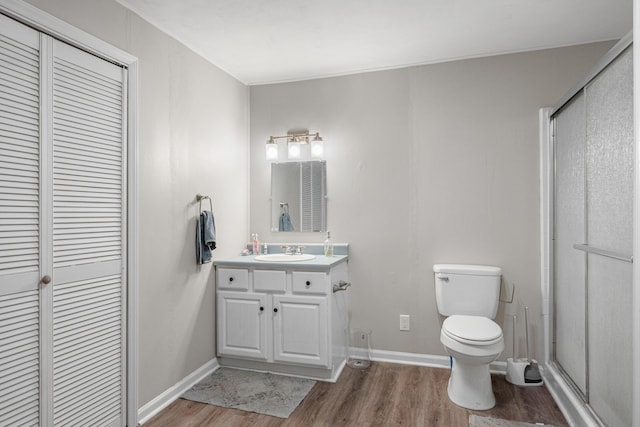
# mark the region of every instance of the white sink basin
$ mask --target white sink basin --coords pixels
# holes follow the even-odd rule
[[[315,256],[310,254],[291,254],[291,255],[280,253],[275,254],[259,255],[255,257],[255,261],[278,262],[289,262],[306,261],[311,260],[315,258]]]

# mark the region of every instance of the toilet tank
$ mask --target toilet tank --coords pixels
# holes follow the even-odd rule
[[[453,264],[435,264],[433,268],[435,279],[436,300],[439,313],[445,316],[450,316],[456,314],[483,316],[494,319],[498,310],[501,275],[501,268],[492,266]]]

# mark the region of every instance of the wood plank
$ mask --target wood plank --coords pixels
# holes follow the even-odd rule
[[[411,426],[468,426],[469,415],[473,414],[526,422],[551,424],[558,427],[569,426],[546,387],[518,387],[508,383],[502,375],[492,375],[492,381],[497,403],[493,409],[486,411],[474,411],[459,407],[452,403],[447,397],[448,369],[434,368],[386,363],[372,363],[370,368],[363,370],[345,368],[336,384],[318,382],[287,420],[274,417],[178,399],[146,423],[144,427],[193,426],[222,425],[226,427],[255,426],[273,427],[334,426],[359,426],[363,425],[390,426],[402,425]]]

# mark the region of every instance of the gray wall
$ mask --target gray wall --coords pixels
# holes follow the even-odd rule
[[[365,327],[373,329],[372,345],[375,349],[425,354],[445,355],[439,339],[440,322],[435,303],[432,267],[433,263],[472,263],[502,266],[505,290],[515,285],[515,304],[502,304],[497,319],[506,334],[507,350],[501,358],[511,357],[511,313],[523,314],[522,305],[529,305],[534,341],[541,336],[540,282],[538,108],[552,105],[595,64],[613,43],[586,45],[291,83],[250,87],[250,129],[251,159],[250,228],[264,240],[276,242],[321,242],[325,236],[313,233],[270,233],[269,165],[264,158],[264,144],[270,135],[283,135],[290,129],[307,128],[324,136],[328,179],[328,226],[335,241],[350,243],[350,300],[352,329]],[[411,332],[399,332],[399,314],[411,314]],[[543,350],[537,345],[536,354],[540,357]]]
[[[144,405],[215,356],[213,270],[210,263],[200,269],[195,265],[194,244],[195,220],[198,210],[195,200],[196,192],[211,195],[218,228],[218,248],[214,256],[228,256],[238,252],[247,235],[247,215],[248,173],[247,166],[248,92],[245,86],[113,1],[53,0],[28,0],[35,6],[138,57],[139,61],[139,194],[140,198],[139,315],[139,405]]]

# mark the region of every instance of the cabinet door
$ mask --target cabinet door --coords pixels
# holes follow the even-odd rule
[[[217,293],[218,339],[218,353],[222,356],[236,356],[263,360],[267,359],[267,311],[267,294],[259,294],[242,292],[229,292],[223,291]]]
[[[320,366],[330,368],[328,324],[327,297],[306,297],[284,296],[273,296],[273,308],[274,362],[294,363]]]

